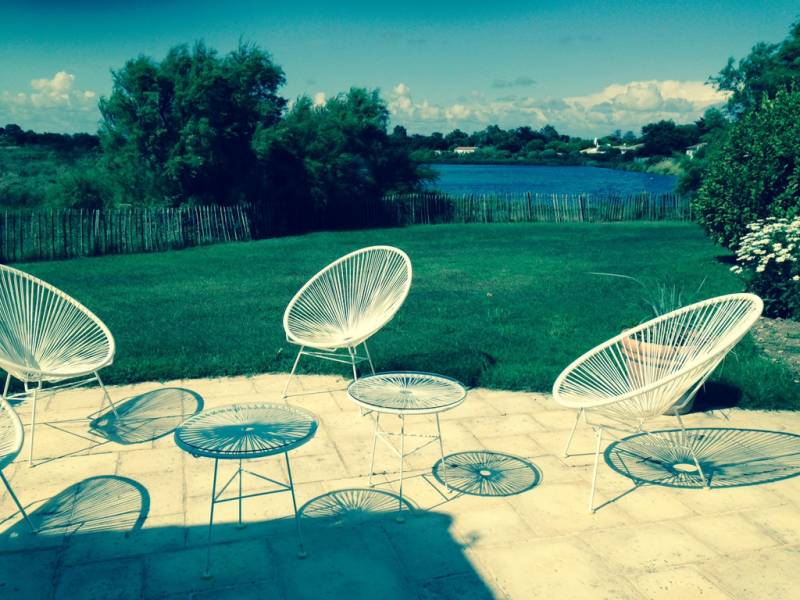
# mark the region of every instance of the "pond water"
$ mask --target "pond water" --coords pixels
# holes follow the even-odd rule
[[[670,193],[674,191],[677,178],[673,176],[581,166],[487,165],[459,164],[432,164],[428,165],[439,174],[439,179],[428,187],[445,192],[457,194],[521,193],[528,192],[544,194],[576,194],[581,193],[604,194],[612,193],[625,195],[646,192],[655,194]]]

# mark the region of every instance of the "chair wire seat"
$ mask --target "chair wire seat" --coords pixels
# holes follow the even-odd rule
[[[304,444],[314,436],[317,428],[317,420],[311,413],[299,408],[283,404],[261,403],[247,403],[225,406],[204,411],[186,420],[175,432],[176,443],[183,449],[195,456],[224,459],[246,458],[251,459],[287,452]]]
[[[303,355],[351,365],[354,379],[358,379],[357,362],[368,361],[371,372],[375,371],[366,341],[390,321],[406,300],[412,280],[412,266],[409,258],[402,250],[389,246],[371,246],[349,253],[330,264],[315,275],[298,291],[288,304],[282,319],[287,341],[300,347],[283,392],[283,398],[287,397],[288,388]],[[359,347],[363,347],[363,354],[359,354]]]
[[[754,325],[763,310],[763,301],[754,294],[741,293],[721,296],[698,302],[666,314],[623,332],[579,357],[560,374],[553,386],[553,398],[560,405],[577,410],[576,419],[564,449],[564,457],[569,456],[569,447],[581,416],[596,432],[595,464],[589,506],[594,511],[594,494],[601,443],[605,430],[618,428],[589,421],[589,416],[597,415],[613,421],[634,432],[643,432],[645,421],[669,412],[677,418],[681,431],[681,449],[689,451],[694,462],[694,471],[707,487],[708,482],[687,438],[680,413],[728,353]]]
[[[55,381],[88,375],[113,363],[115,348],[114,339],[107,327],[87,308],[57,288],[31,275],[4,265],[0,265],[0,368],[23,382]]]
[[[115,413],[115,407],[97,371],[112,364],[115,353],[115,341],[105,324],[83,305],[59,289],[31,275],[4,265],[0,265],[0,368],[7,373],[3,401],[13,397],[32,398],[29,464],[33,459],[37,398],[43,390],[43,384],[49,384],[48,391],[73,387],[96,381],[103,390],[104,399]],[[24,392],[8,396],[8,390],[12,376],[23,383]]]

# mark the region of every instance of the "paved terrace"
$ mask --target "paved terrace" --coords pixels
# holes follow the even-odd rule
[[[475,494],[448,494],[430,473],[440,454],[434,444],[410,458],[405,493],[415,509],[402,524],[395,521],[396,497],[366,490],[373,425],[346,397],[343,378],[302,376],[297,384],[306,394],[289,399],[319,415],[320,426],[315,439],[291,455],[299,504],[310,502],[302,519],[309,557],[299,560],[288,493],[245,501],[246,528],[236,528],[236,503],[217,505],[211,579],[202,579],[213,460],[189,457],[175,446],[172,431],[180,419],[200,408],[260,400],[278,401],[285,374],[246,378],[181,381],[109,388],[121,408],[121,421],[102,416],[91,424],[84,417],[101,407],[98,389],[66,392],[42,402],[41,420],[52,423],[37,430],[35,467],[26,465],[26,449],[6,473],[43,533],[33,536],[19,519],[8,495],[0,496],[0,598],[10,598],[286,598],[518,598],[787,598],[794,594],[800,559],[800,477],[800,444],[786,432],[800,432],[800,414],[730,411],[728,420],[719,413],[695,413],[685,419],[689,427],[728,429],[702,432],[701,459],[713,472],[712,490],[640,485],[601,463],[599,500],[613,500],[592,516],[587,509],[592,455],[561,459],[561,450],[574,415],[557,407],[546,395],[474,389],[461,407],[442,416],[446,454],[469,452],[476,463],[494,461],[492,475]],[[388,470],[375,490],[396,491],[397,460],[379,446],[375,467]],[[271,457],[256,466],[277,477],[284,477],[281,457]],[[592,452],[592,431],[580,428],[573,450]],[[669,477],[674,474],[657,462],[640,464],[645,475]],[[409,432],[430,430],[434,423],[424,416],[407,420]],[[513,454],[524,461],[481,455],[482,451]],[[456,483],[466,489],[477,482],[463,478]],[[29,408],[17,407],[27,423]],[[674,428],[674,419],[664,419],[663,427]]]

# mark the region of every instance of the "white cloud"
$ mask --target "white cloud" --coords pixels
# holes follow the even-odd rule
[[[314,94],[312,100],[314,106],[324,106],[326,102],[326,94],[320,91]]]
[[[82,90],[75,87],[75,76],[63,70],[54,74],[52,78],[39,78],[31,80],[29,92],[0,91],[0,123],[18,123],[22,128],[38,131],[67,132],[96,131],[99,114],[97,106],[97,94],[91,90]]]
[[[388,101],[389,109],[395,120],[419,131],[443,130],[458,127],[463,129],[480,128],[494,122],[504,127],[527,125],[537,128],[549,123],[566,133],[589,136],[607,133],[615,129],[638,131],[644,124],[663,119],[671,119],[679,123],[689,122],[698,118],[710,107],[721,105],[728,96],[702,81],[649,80],[610,85],[597,92],[584,95],[561,98],[510,95],[492,100],[473,94],[471,99],[461,99],[453,104],[437,105],[426,100],[415,102],[408,85],[401,83],[394,87]]]

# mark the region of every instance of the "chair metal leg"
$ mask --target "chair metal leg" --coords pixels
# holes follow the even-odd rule
[[[208,530],[206,566],[202,578],[207,579],[211,578],[210,566],[211,562],[211,552],[212,534],[214,511],[216,500],[216,488],[218,469],[218,459],[215,459],[214,464],[214,469],[212,487],[211,501],[209,525]]]
[[[363,344],[365,351],[366,356],[371,370],[371,372],[373,375],[376,373],[374,367],[368,347],[366,341],[364,341]]]
[[[353,374],[353,380],[356,381],[358,380],[358,376],[356,364],[356,355],[354,349],[348,346],[347,348],[351,361],[352,368]]]
[[[103,391],[105,401],[109,404],[114,415],[119,419],[119,416],[117,412],[116,407],[111,398],[98,372],[94,372],[94,375]]]
[[[374,464],[376,449],[377,441],[379,433],[379,429],[380,413],[378,413],[375,418],[375,424],[372,450],[371,454],[370,469],[368,484],[371,488],[372,483],[374,468]]]
[[[682,441],[685,448],[689,451],[703,483],[703,485],[706,489],[710,488],[709,482],[705,475],[695,454],[688,442],[688,436],[681,417],[676,410],[675,414],[682,432]]]
[[[405,422],[404,420],[405,416],[401,414],[400,417],[401,421],[400,444],[400,478],[399,489],[398,510],[398,514],[395,520],[399,523],[402,523],[406,520],[402,513],[403,503],[403,487],[404,465],[404,460],[405,456],[404,449],[404,426]]]
[[[9,482],[0,470],[0,478],[4,484],[8,491],[12,499],[33,533],[37,533],[37,531],[19,500],[15,494]]]
[[[442,465],[443,477],[446,488],[448,492],[451,492],[447,478],[447,470],[443,447],[443,442],[441,432],[439,415],[438,412],[435,416],[436,420],[438,442],[439,442]]]
[[[29,466],[32,465],[34,449],[35,431],[36,419],[37,403],[38,393],[41,388],[41,382],[33,389],[32,408],[31,431],[28,461]]]
[[[603,431],[602,427],[596,427],[596,447],[591,490],[589,501],[589,508],[591,513],[597,512],[594,506],[594,500],[598,470],[599,456],[602,439]]]
[[[294,376],[304,350],[304,346],[301,346],[293,365],[292,369],[286,383],[282,394],[282,398],[285,399],[287,398],[287,392],[291,381]]]
[[[291,470],[288,452],[285,452],[285,457],[289,482],[289,489],[291,494],[296,528],[299,543],[298,558],[306,558],[307,556],[304,546],[301,529],[300,520],[297,510],[297,506]]]
[[[572,441],[578,425],[581,416],[583,412],[583,409],[579,409],[574,423],[563,451],[563,457],[565,458],[569,457],[569,448]]]

